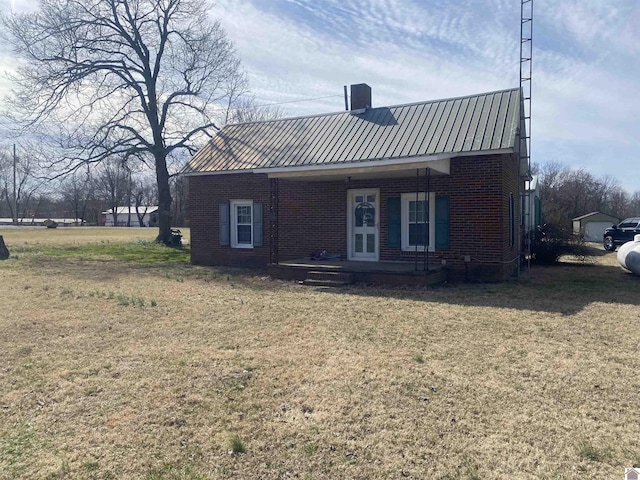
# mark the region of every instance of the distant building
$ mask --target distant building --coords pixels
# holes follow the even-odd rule
[[[605,229],[610,227],[614,224],[618,224],[620,219],[616,217],[596,211],[572,219],[573,233],[575,235],[583,236],[585,241],[600,242],[603,240],[603,236]]]
[[[156,227],[158,223],[158,206],[147,206],[143,205],[136,208],[135,206],[127,207],[117,207],[116,212],[116,221],[115,226],[127,227],[125,226],[138,227],[142,226],[147,227]],[[113,227],[114,225],[114,220],[113,209],[109,209],[101,213],[104,226]]]
[[[80,219],[64,218],[18,218],[18,226],[43,226],[46,220],[51,220],[57,223],[57,226],[61,227],[74,226],[80,226],[86,223]],[[13,225],[13,218],[0,218],[0,225]]]

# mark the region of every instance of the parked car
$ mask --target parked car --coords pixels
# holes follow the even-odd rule
[[[640,217],[632,217],[624,220],[618,224],[606,229],[603,236],[603,244],[606,251],[615,251],[617,246],[621,245],[629,241],[633,241],[635,235],[640,234]]]

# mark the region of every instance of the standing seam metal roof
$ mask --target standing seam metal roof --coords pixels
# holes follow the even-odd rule
[[[515,148],[520,115],[520,93],[518,88],[470,96],[387,107],[369,109],[359,115],[347,111],[330,114],[228,125],[195,154],[181,173],[186,174],[208,173],[272,168],[293,167],[407,158],[440,154],[459,154]]]

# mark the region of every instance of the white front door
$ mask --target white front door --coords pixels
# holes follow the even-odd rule
[[[377,261],[379,257],[379,190],[348,190],[348,260],[360,260]]]

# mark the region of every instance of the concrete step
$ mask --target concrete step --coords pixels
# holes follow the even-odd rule
[[[353,284],[354,280],[354,277],[352,273],[325,271],[308,271],[306,278],[302,283],[304,285],[329,288],[338,288],[347,285]]]
[[[317,281],[322,280],[334,282],[340,282],[344,284],[349,284],[353,283],[354,279],[354,275],[351,273],[342,272],[324,271],[308,271],[306,278],[308,280],[315,280]]]
[[[342,281],[321,280],[306,279],[300,283],[304,284],[302,285],[310,286],[328,288],[338,288],[343,287],[349,285],[349,283],[341,282]]]

